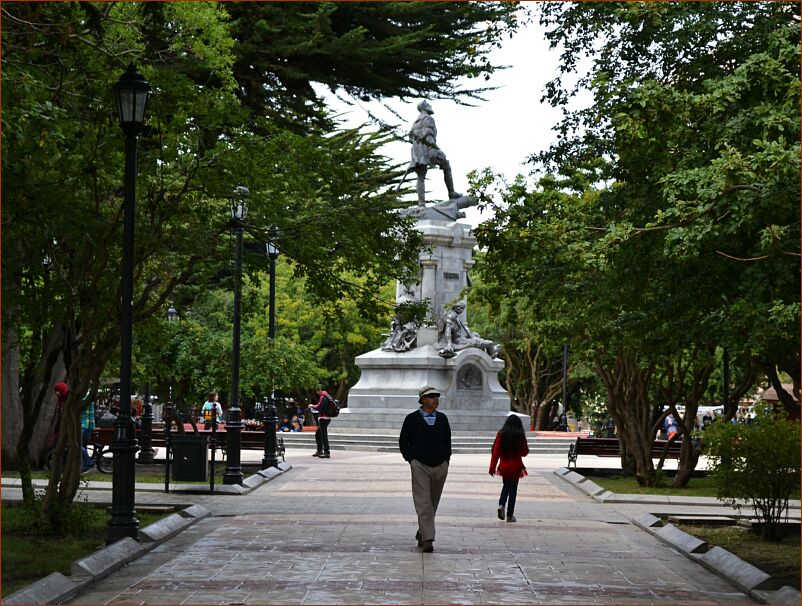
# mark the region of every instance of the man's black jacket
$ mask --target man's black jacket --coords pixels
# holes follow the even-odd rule
[[[419,410],[417,410],[407,415],[403,423],[399,439],[399,447],[405,460],[409,462],[415,459],[428,466],[434,467],[445,461],[449,461],[452,453],[451,446],[451,431],[447,416],[437,410],[435,424],[431,426],[425,421]]]

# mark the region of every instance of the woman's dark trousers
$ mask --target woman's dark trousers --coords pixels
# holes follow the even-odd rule
[[[503,484],[499,502],[499,506],[502,507],[507,503],[507,510],[506,514],[508,518],[513,515],[516,501],[519,479],[513,480],[503,480]]]

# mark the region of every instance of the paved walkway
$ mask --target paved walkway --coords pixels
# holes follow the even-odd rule
[[[137,503],[198,502],[214,514],[93,586],[71,603],[81,604],[484,604],[493,603],[588,604],[753,603],[750,597],[633,525],[628,518],[649,510],[649,506],[599,504],[553,475],[552,470],[564,464],[564,456],[529,460],[530,475],[521,482],[516,510],[517,523],[504,523],[495,518],[500,481],[487,475],[488,456],[454,455],[439,512],[434,554],[422,554],[415,544],[416,521],[410,491],[409,469],[398,454],[336,451],[329,461],[311,457],[312,451],[297,450],[287,457],[294,469],[245,496],[178,495],[148,492],[137,494]],[[94,489],[86,494],[93,501],[111,498]]]

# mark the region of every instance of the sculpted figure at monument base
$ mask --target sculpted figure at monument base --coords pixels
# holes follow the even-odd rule
[[[445,358],[454,357],[458,351],[471,347],[475,347],[484,351],[492,358],[496,358],[498,354],[498,346],[491,341],[481,338],[478,333],[470,331],[467,326],[459,317],[465,310],[466,305],[462,300],[452,306],[443,316],[438,327],[438,335],[439,355]]]
[[[402,322],[397,316],[392,319],[391,332],[381,349],[384,351],[405,352],[415,348],[417,343],[417,332],[418,326],[414,321]]]

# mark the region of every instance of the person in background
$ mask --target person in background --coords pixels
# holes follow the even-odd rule
[[[673,414],[670,414],[665,417],[664,424],[668,440],[672,440],[670,439],[678,433],[678,427],[677,422]]]
[[[65,382],[60,382],[55,384],[54,389],[55,394],[57,398],[56,414],[60,417],[63,412],[64,405],[66,401],[69,392],[69,388]]]
[[[298,418],[294,417],[291,423],[291,427],[290,431],[293,432],[302,432],[302,427]]]
[[[88,447],[91,436],[94,431],[96,426],[95,413],[95,405],[93,400],[89,399],[88,394],[84,399],[85,406],[81,412],[81,428],[82,450],[82,461],[81,474],[89,472],[94,466],[94,462],[88,451]]]
[[[289,416],[285,414],[282,420],[277,429],[282,432],[287,432],[291,431],[291,424]]]
[[[101,427],[105,428],[114,427],[119,410],[116,406],[111,406],[109,409],[104,411],[96,423],[97,427]]]
[[[502,477],[503,483],[498,506],[497,515],[500,520],[505,520],[505,504],[506,506],[506,522],[517,522],[514,513],[519,480],[528,474],[521,459],[529,454],[529,449],[520,417],[514,414],[510,414],[496,437],[493,445],[489,471],[490,476],[498,475]]]
[[[416,534],[416,540],[424,553],[432,553],[435,536],[435,516],[447,476],[451,454],[451,432],[448,417],[438,410],[440,394],[438,389],[430,385],[419,388],[419,402],[422,406],[405,417],[399,437],[399,447],[404,460],[410,464],[413,501],[418,519],[418,530]]]
[[[212,391],[207,394],[207,400],[203,405],[201,411],[204,421],[204,429],[211,429],[215,420],[218,425],[222,423],[223,419],[223,414],[222,407],[217,400],[219,396],[217,392]]]
[[[328,437],[328,429],[331,419],[328,415],[331,404],[331,396],[321,387],[317,387],[316,392],[319,397],[318,403],[309,407],[318,413],[318,428],[315,433],[317,450],[312,456],[320,458],[330,458],[330,449]]]
[[[300,425],[303,427],[305,423],[304,406],[302,402],[298,402],[294,405],[296,410],[295,412],[299,421]]]

